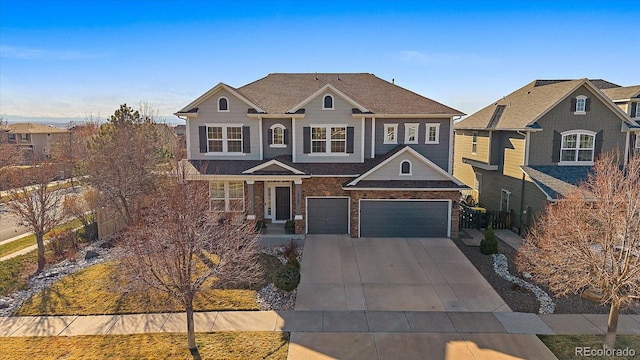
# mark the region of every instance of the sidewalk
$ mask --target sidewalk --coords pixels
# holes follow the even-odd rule
[[[540,315],[529,313],[505,312],[426,312],[398,311],[325,311],[243,311],[199,312],[194,314],[196,332],[233,331],[273,331],[327,333],[336,332],[359,333],[471,333],[515,334],[595,334],[602,335],[606,333],[608,314],[562,314]],[[128,334],[166,332],[186,332],[186,317],[184,313],[77,316],[7,317],[0,318],[0,337],[14,336],[58,336]],[[619,315],[618,334],[640,335],[640,315]]]

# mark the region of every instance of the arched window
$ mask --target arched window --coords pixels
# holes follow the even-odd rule
[[[412,170],[411,168],[412,166],[410,161],[409,160],[405,160],[401,162],[400,167],[400,175],[410,175],[412,174]]]
[[[285,128],[283,125],[279,124],[275,124],[270,127],[270,146],[273,147],[285,147],[286,145],[285,134]]]
[[[572,131],[563,132],[562,137],[560,159],[560,163],[593,163],[594,159],[595,139],[595,133],[587,130],[570,130]]]
[[[325,95],[323,99],[323,110],[332,110],[334,109],[334,105],[333,98],[331,95]]]
[[[218,100],[218,111],[224,112],[229,111],[229,107],[228,100],[226,97],[220,97]]]

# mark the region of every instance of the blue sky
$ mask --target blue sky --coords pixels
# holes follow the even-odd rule
[[[0,0],[0,115],[13,122],[29,117],[76,119],[90,115],[108,117],[123,103],[134,105],[145,100],[169,120],[175,119],[172,114],[219,82],[238,87],[273,72],[368,72],[438,101],[470,114],[537,78],[603,78],[624,86],[640,84],[639,7],[632,1],[304,1],[146,1],[142,0],[84,1],[63,1]]]

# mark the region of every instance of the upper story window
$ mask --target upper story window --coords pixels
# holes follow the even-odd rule
[[[274,124],[270,129],[270,146],[273,147],[286,147],[285,132],[285,128],[283,125],[279,124]]]
[[[425,144],[438,144],[439,142],[439,130],[440,124],[426,124],[426,133]]]
[[[405,136],[404,143],[407,144],[417,144],[418,142],[418,132],[419,124],[417,123],[409,123],[405,124]]]
[[[29,141],[29,137],[28,134],[24,133],[20,135],[21,142],[27,142]]]
[[[574,114],[581,114],[579,115],[585,114],[589,110],[588,99],[586,96],[580,95],[575,98],[575,106],[571,106],[573,107]]]
[[[15,143],[16,141],[16,134],[10,133],[8,135],[8,141],[11,143]]]
[[[330,126],[326,127],[311,127],[311,153],[346,153],[347,136],[346,135],[346,126]]]
[[[323,110],[333,110],[334,108],[334,100],[332,96],[330,95],[325,95],[323,99]]]
[[[412,165],[410,161],[409,160],[405,160],[401,162],[400,167],[400,175],[412,175]]]
[[[218,100],[218,111],[221,112],[228,112],[229,110],[229,103],[227,98],[225,97],[220,97]]]
[[[207,138],[208,152],[221,153],[242,153],[243,151],[242,126],[230,126],[225,125],[221,126],[207,126]]]
[[[383,143],[386,144],[397,144],[397,136],[398,124],[384,124],[384,139]]]
[[[562,133],[561,151],[560,158],[560,164],[592,164],[594,159],[595,139],[595,133],[587,130],[580,130],[578,131],[570,131]]]
[[[472,135],[472,154],[477,154],[478,142],[478,132],[473,132]]]
[[[215,211],[224,212],[240,212],[244,210],[244,183],[241,181],[210,181],[209,186],[210,208]]]
[[[635,107],[635,114],[632,115],[636,118],[640,118],[640,103],[634,103],[636,104]]]

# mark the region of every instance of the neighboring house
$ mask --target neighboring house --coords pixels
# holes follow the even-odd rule
[[[452,176],[453,119],[463,113],[367,73],[309,74],[272,74],[239,88],[220,83],[175,114],[186,120],[187,157],[192,179],[209,181],[211,207],[220,211],[243,212],[247,218],[276,223],[294,220],[296,233],[349,233],[352,237],[369,236],[400,237],[409,236],[456,237],[458,232],[458,201],[464,185]]]
[[[40,160],[49,157],[51,151],[51,147],[55,142],[68,140],[70,131],[63,129],[47,125],[30,123],[16,123],[7,125],[8,131],[6,135],[9,143],[18,146],[23,150],[25,162],[30,162],[36,160]]]
[[[472,188],[469,195],[482,206],[492,210],[514,210],[514,226],[521,230],[530,225],[536,214],[544,208],[547,203],[555,201],[585,180],[596,158],[601,152],[618,150],[621,155],[621,162],[626,162],[631,153],[640,129],[640,125],[604,94],[624,88],[602,80],[536,80],[466,118],[455,125],[455,153],[454,176]]]
[[[606,95],[635,121],[640,124],[640,85],[624,87],[605,89],[602,91]],[[629,131],[630,141],[630,154],[635,154],[640,156],[640,132],[633,133]]]

